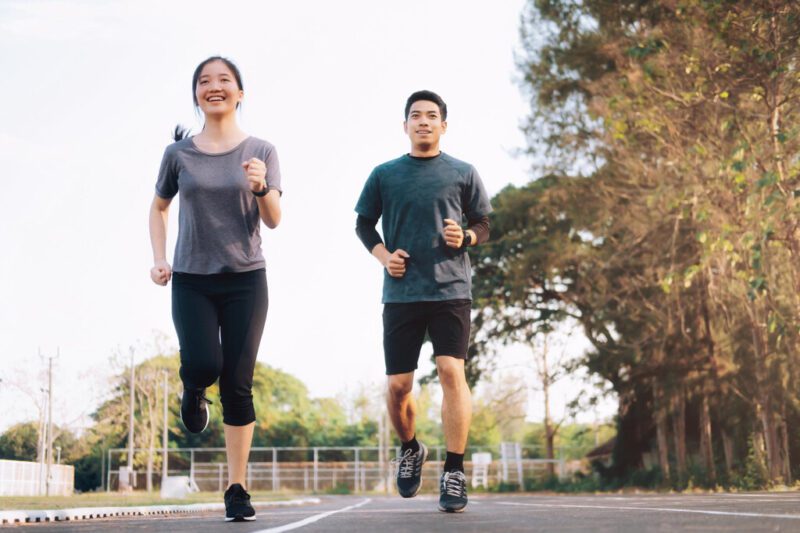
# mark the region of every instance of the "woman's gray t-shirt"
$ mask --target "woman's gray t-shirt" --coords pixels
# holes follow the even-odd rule
[[[169,200],[180,191],[179,228],[173,263],[173,271],[196,274],[207,274],[250,271],[265,267],[265,261],[261,250],[260,217],[256,198],[251,191],[241,163],[255,157],[266,163],[266,178],[268,189],[281,191],[278,157],[274,146],[266,141],[253,137],[249,137],[233,149],[217,154],[205,153],[198,149],[190,137],[169,145],[164,153],[156,185],[156,195]]]

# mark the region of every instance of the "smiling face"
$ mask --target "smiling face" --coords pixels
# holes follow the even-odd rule
[[[231,69],[223,62],[218,60],[207,63],[202,69],[197,79],[195,87],[195,98],[197,104],[205,115],[218,115],[233,114],[243,98],[243,93]]]
[[[426,100],[418,100],[411,105],[403,128],[412,142],[412,152],[420,152],[424,153],[433,152],[438,153],[439,139],[446,132],[447,122],[442,120],[440,108],[435,102]]]

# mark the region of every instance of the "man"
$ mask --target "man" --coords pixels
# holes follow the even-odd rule
[[[439,510],[446,512],[462,512],[467,504],[466,483],[463,462],[471,416],[471,397],[464,370],[469,338],[471,301],[471,270],[466,247],[486,242],[489,232],[488,216],[491,207],[478,173],[472,166],[441,152],[438,144],[447,127],[447,107],[441,97],[431,91],[419,91],[409,96],[405,108],[404,129],[411,142],[411,153],[376,167],[368,178],[355,209],[358,214],[356,232],[366,247],[385,268],[383,293],[384,351],[388,383],[387,406],[392,423],[402,443],[401,453],[398,459],[397,488],[402,497],[410,498],[420,490],[422,466],[429,454],[425,445],[417,441],[415,433],[415,404],[411,395],[415,371],[426,332],[432,342],[438,375],[443,389],[442,417],[447,450],[446,460],[440,482]],[[384,242],[375,228],[381,216]],[[460,223],[465,214],[468,228],[463,230]]]

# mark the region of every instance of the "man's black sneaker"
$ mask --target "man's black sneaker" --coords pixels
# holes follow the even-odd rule
[[[409,498],[413,497],[419,492],[421,485],[421,475],[422,467],[427,458],[428,451],[424,444],[419,443],[419,450],[415,453],[408,449],[402,455],[397,457],[393,462],[397,463],[398,467],[397,478],[397,488],[400,495],[405,498]]]
[[[440,482],[440,491],[439,510],[443,512],[462,512],[467,504],[466,476],[463,472],[456,470],[449,472],[444,472],[441,477]]]
[[[181,418],[184,425],[189,432],[194,433],[199,433],[207,428],[209,420],[209,415],[208,404],[213,403],[204,396],[205,389],[184,389],[181,405]]]
[[[229,522],[234,521],[238,522],[243,521],[254,521],[256,518],[254,509],[250,503],[250,496],[240,483],[232,484],[225,492],[224,497],[226,512],[225,521]]]

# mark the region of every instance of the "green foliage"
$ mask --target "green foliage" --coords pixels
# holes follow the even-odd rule
[[[621,401],[613,466],[603,471],[606,480],[621,484],[741,482],[752,488],[788,480],[800,446],[796,425],[800,403],[800,314],[800,229],[797,224],[800,146],[794,119],[800,111],[800,79],[797,75],[800,4],[786,0],[742,2],[690,1],[531,0],[523,18],[519,67],[533,108],[525,129],[542,178],[525,187],[502,190],[493,201],[493,245],[475,253],[474,262],[480,303],[477,339],[485,344],[550,327],[549,321],[575,316],[594,347],[582,363],[591,373],[609,383]],[[662,473],[643,473],[643,453],[656,450]],[[679,460],[677,441],[698,461]],[[522,309],[521,319],[507,319],[501,312]],[[748,453],[748,442],[759,442],[758,454]],[[710,421],[701,425],[699,416],[707,411]],[[765,465],[762,475],[755,457]]]
[[[0,459],[4,459],[24,461],[37,461],[39,436],[38,426],[37,422],[23,422],[10,427],[0,437]],[[65,429],[54,425],[53,430],[54,437],[53,442],[53,460],[56,460],[56,447],[61,447],[61,457],[62,463],[68,464],[78,457],[81,451],[78,440],[73,433]]]
[[[19,423],[11,427],[2,435],[0,435],[0,459],[5,459],[25,461],[36,461],[38,453],[38,446],[39,432],[36,422]]]

